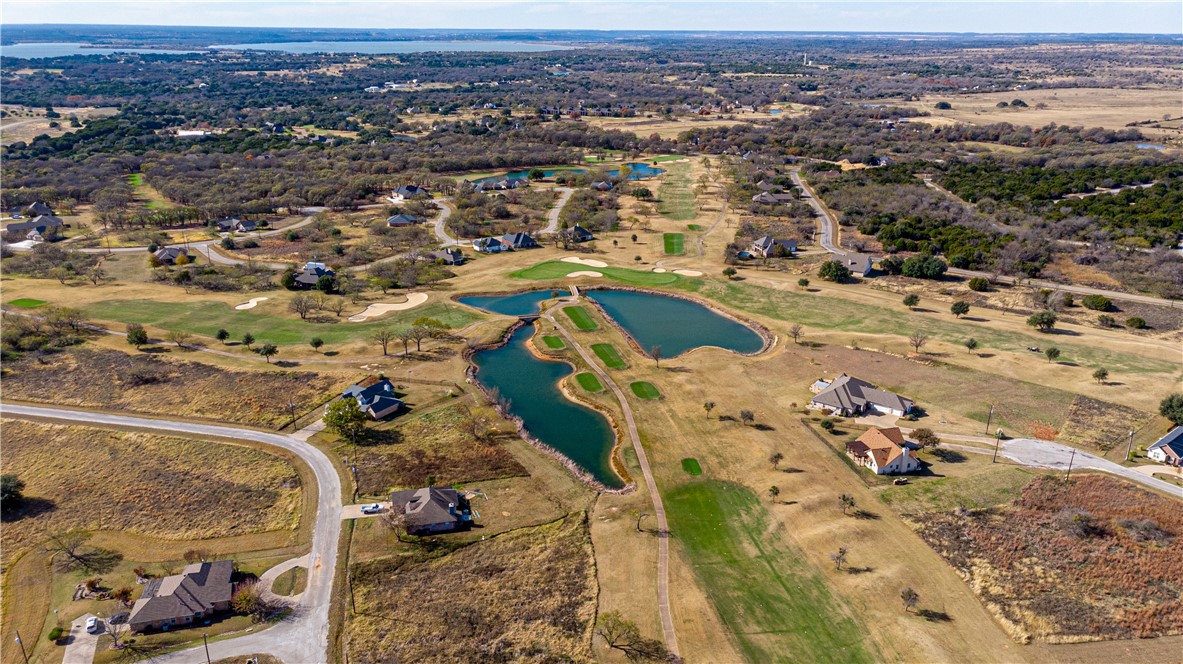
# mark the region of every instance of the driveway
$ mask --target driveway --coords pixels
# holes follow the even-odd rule
[[[343,506],[341,517],[343,520],[375,517],[380,515],[390,508],[391,504],[389,501],[377,503],[381,506],[381,511],[373,514],[363,514],[361,510],[363,504],[347,505]],[[363,505],[369,505],[375,503],[366,503]]]
[[[548,213],[548,224],[540,231],[539,235],[558,232],[560,215],[562,210],[569,200],[574,192],[574,189],[566,187],[557,187],[553,190],[560,194],[552,208]]]
[[[75,619],[71,624],[62,664],[91,664],[96,650],[99,634],[88,634],[85,629],[85,621],[93,615],[89,613]],[[104,622],[99,623],[105,627]]]

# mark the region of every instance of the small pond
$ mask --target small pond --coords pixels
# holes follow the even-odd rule
[[[511,316],[523,316],[537,314],[539,310],[539,304],[544,301],[555,297],[555,292],[560,297],[569,297],[571,293],[565,289],[554,290],[530,291],[513,295],[479,296],[461,297],[458,301],[463,304],[496,314]]]
[[[509,404],[510,411],[522,419],[528,431],[539,440],[559,451],[608,487],[617,488],[624,484],[611,467],[610,456],[616,438],[609,420],[598,411],[576,403],[565,397],[558,387],[559,382],[575,370],[565,362],[543,360],[533,354],[527,345],[534,330],[532,326],[524,326],[513,333],[508,343],[504,347],[478,352],[473,359],[478,368],[477,379],[487,387],[496,387]]]
[[[693,301],[649,293],[609,290],[587,290],[586,295],[598,303],[647,352],[655,345],[661,345],[663,357],[674,357],[692,349],[705,346],[715,346],[742,353],[753,353],[763,349],[764,339],[749,327]]]

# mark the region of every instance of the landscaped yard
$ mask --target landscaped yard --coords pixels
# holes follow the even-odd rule
[[[563,341],[560,337],[551,335],[543,335],[542,340],[548,349],[560,350],[566,347]]]
[[[603,390],[603,387],[596,375],[588,372],[584,372],[576,374],[575,378],[582,388],[589,392],[599,392]]]
[[[661,394],[653,384],[643,381],[638,381],[630,384],[630,387],[634,394],[640,398],[650,400],[660,398]]]
[[[755,494],[738,484],[712,480],[693,480],[669,490],[664,496],[674,540],[685,552],[685,557],[723,622],[729,628],[746,660],[756,662],[786,661],[851,663],[876,661],[875,655],[867,650],[862,633],[831,594],[824,579],[774,530],[770,530],[768,517]]]
[[[593,270],[600,273],[606,278],[628,284],[646,286],[655,286],[672,284],[682,280],[679,276],[670,272],[659,273],[615,267],[597,267]],[[510,277],[535,280],[550,280],[563,278],[572,272],[589,270],[588,266],[558,261],[547,261],[519,271],[511,273]]]
[[[665,253],[671,255],[679,255],[684,253],[684,234],[680,233],[663,233],[664,249]]]
[[[624,369],[627,365],[613,346],[607,343],[601,343],[591,345],[593,351],[601,361],[603,361],[608,368],[617,369]]]
[[[597,329],[598,325],[592,318],[585,308],[581,306],[569,306],[562,309],[578,329],[588,331]]]

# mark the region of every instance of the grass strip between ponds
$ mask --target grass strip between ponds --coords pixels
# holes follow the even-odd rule
[[[614,347],[610,344],[606,343],[601,343],[591,345],[593,351],[609,368],[616,369],[626,368],[626,364]]]
[[[585,309],[580,306],[570,306],[563,309],[566,314],[576,326],[578,329],[588,331],[597,329],[598,326]]]

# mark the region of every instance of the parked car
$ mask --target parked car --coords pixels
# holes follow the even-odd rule
[[[361,510],[362,514],[376,514],[381,512],[382,508],[380,504],[376,503],[372,504],[362,505]]]
[[[85,628],[87,633],[94,634],[99,633],[101,630],[98,618],[93,616],[88,618],[85,624]]]
[[[17,220],[22,219],[23,219],[23,216],[19,214],[13,214],[12,216],[11,214],[11,219]]]

